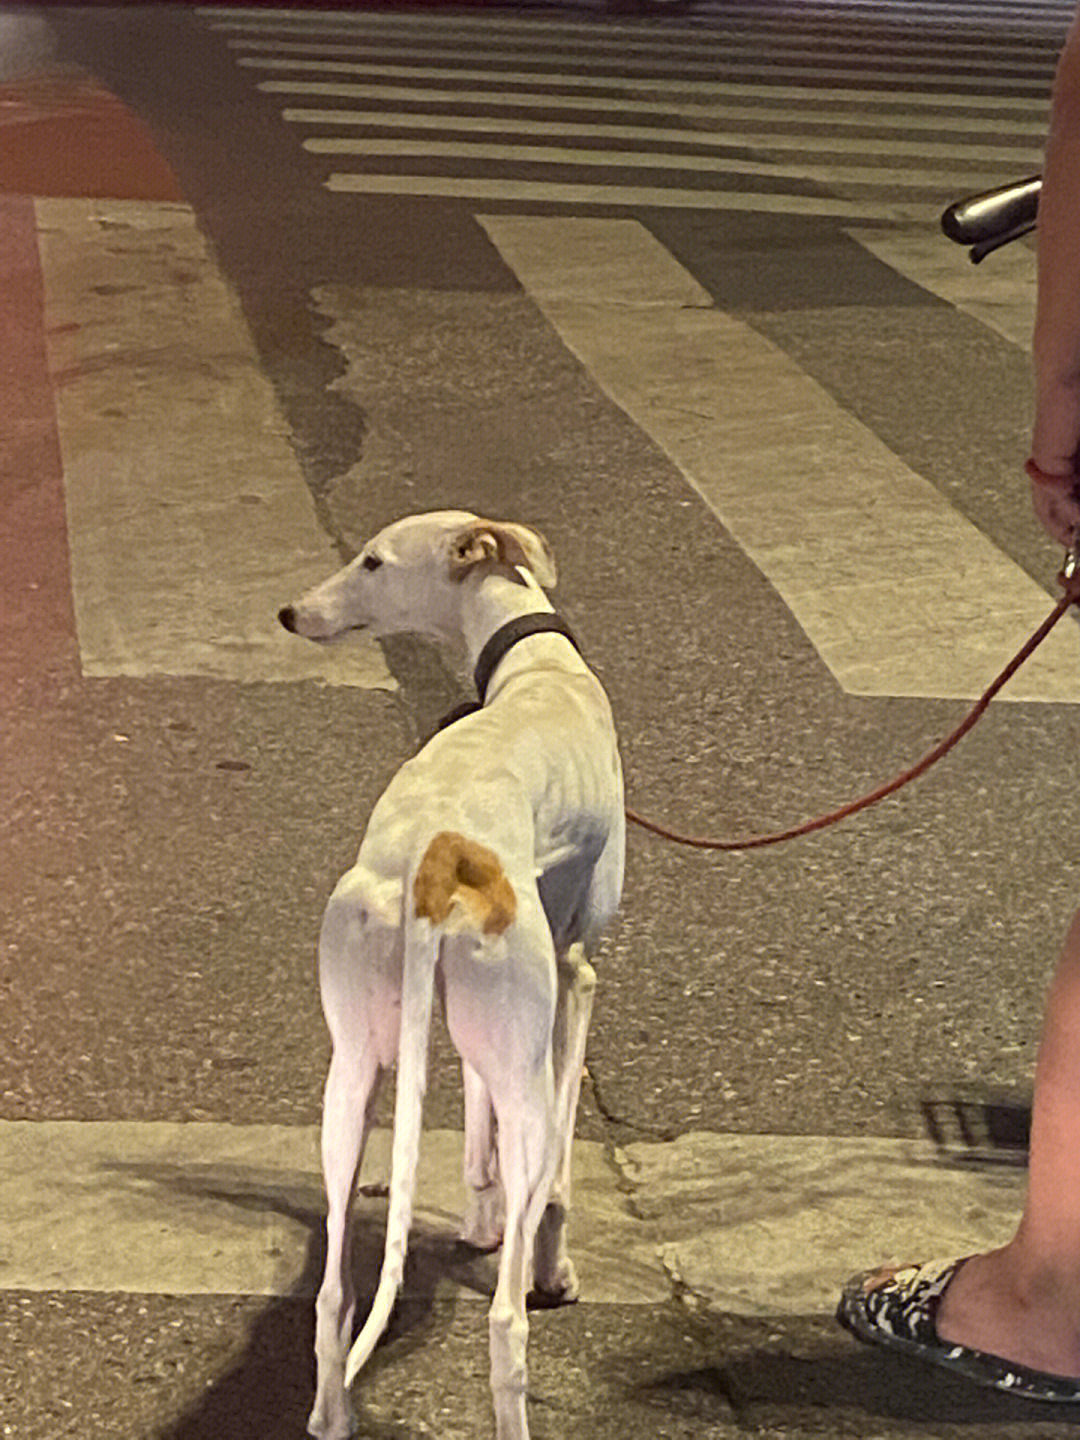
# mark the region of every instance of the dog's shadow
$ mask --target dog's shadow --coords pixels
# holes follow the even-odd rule
[[[236,1164],[190,1165],[124,1163],[109,1168],[144,1187],[149,1184],[172,1196],[200,1202],[217,1202],[255,1217],[277,1215],[299,1224],[306,1235],[303,1259],[288,1294],[266,1300],[250,1325],[243,1354],[211,1382],[195,1408],[156,1432],[156,1440],[290,1440],[303,1436],[314,1395],[314,1321],[312,1301],[321,1279],[325,1260],[325,1210],[317,1177],[300,1173],[285,1178]],[[367,1367],[373,1372],[391,1356],[397,1362],[422,1348],[435,1323],[434,1302],[455,1288],[487,1300],[494,1290],[495,1260],[461,1244],[455,1237],[453,1218],[437,1227],[418,1218],[411,1232],[404,1287],[384,1340]],[[363,1189],[353,1228],[353,1272],[362,1316],[366,1311],[377,1285],[385,1234],[385,1201],[378,1190]],[[365,1412],[362,1393],[353,1396],[360,1418],[360,1433],[368,1440],[414,1440],[419,1431]],[[374,1195],[377,1203],[364,1205],[362,1197]]]
[[[801,1414],[815,1433],[827,1415],[855,1425],[862,1416],[897,1425],[935,1426],[1024,1425],[1052,1421],[1080,1429],[1080,1417],[999,1394],[874,1348],[859,1347],[825,1320],[809,1322],[755,1321],[698,1317],[696,1364],[666,1368],[657,1356],[622,1349],[601,1358],[605,1388],[655,1413],[658,1434],[674,1419],[749,1429],[790,1426]],[[187,1165],[143,1163],[112,1166],[140,1186],[203,1205],[217,1203],[258,1218],[276,1216],[290,1220],[304,1232],[303,1255],[287,1295],[244,1302],[250,1315],[243,1351],[214,1378],[196,1405],[155,1432],[155,1440],[293,1440],[304,1433],[314,1394],[312,1298],[321,1279],[325,1253],[325,1212],[318,1177],[301,1171],[286,1176],[236,1164]],[[368,1364],[371,1375],[387,1364],[420,1364],[444,1320],[435,1307],[457,1291],[486,1303],[493,1291],[497,1258],[472,1251],[455,1239],[456,1217],[438,1215],[426,1223],[419,1217],[411,1233],[404,1289],[384,1341]],[[354,1272],[361,1315],[369,1305],[381,1266],[385,1229],[385,1199],[371,1195],[354,1222]],[[364,1440],[418,1440],[423,1428],[386,1418],[365,1405],[363,1385],[353,1395]]]

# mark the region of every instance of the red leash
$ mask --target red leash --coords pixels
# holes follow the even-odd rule
[[[1070,555],[1057,579],[1066,592],[1047,618],[984,692],[960,725],[915,764],[885,784],[831,812],[778,832],[729,840],[687,835],[665,827],[640,815],[627,806],[625,814],[631,822],[652,833],[675,843],[695,848],[717,851],[739,851],[773,845],[826,828],[867,808],[899,790],[926,772],[955,746],[975,725],[996,695],[1045,639],[1070,607],[1080,603],[1080,564],[1075,550]]]

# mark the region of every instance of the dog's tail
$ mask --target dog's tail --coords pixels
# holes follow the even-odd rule
[[[403,898],[402,926],[404,949],[400,1030],[387,1230],[383,1263],[372,1309],[350,1351],[346,1367],[346,1385],[350,1385],[372,1353],[387,1326],[402,1279],[416,1185],[437,953],[441,934],[469,932],[490,937],[502,935],[515,919],[517,899],[496,853],[456,832],[442,831],[433,838],[418,863],[410,866]]]
[[[403,925],[404,951],[400,1027],[388,1212],[384,1257],[377,1288],[370,1312],[349,1353],[346,1366],[345,1386],[350,1386],[371,1355],[387,1327],[403,1277],[406,1250],[415,1195],[421,1133],[422,1104],[426,1088],[428,1051],[439,935],[427,918],[420,914],[414,900],[416,866],[411,868],[403,899]]]

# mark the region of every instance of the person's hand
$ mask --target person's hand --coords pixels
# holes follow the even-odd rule
[[[1040,469],[1032,458],[1024,466],[1031,480],[1033,511],[1049,535],[1064,547],[1071,549],[1080,539],[1080,476],[1072,472],[1058,475],[1048,474]]]
[[[1025,468],[1032,482],[1032,502],[1036,516],[1051,537],[1069,549],[1080,539],[1080,476],[1077,472],[1077,457],[1080,446],[1080,386],[1073,374],[1075,366],[1068,369],[1061,362],[1054,364],[1046,359],[1036,363],[1036,392],[1031,454]]]

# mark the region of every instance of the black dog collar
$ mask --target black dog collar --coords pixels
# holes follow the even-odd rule
[[[480,700],[466,702],[453,708],[439,723],[439,729],[443,729],[458,720],[482,708],[492,676],[506,654],[521,640],[538,633],[554,633],[562,635],[581,653],[577,640],[567,623],[556,614],[534,613],[521,616],[504,624],[487,641],[478,658],[474,672],[474,682]]]
[[[535,634],[548,632],[563,635],[580,652],[580,648],[570,628],[564,620],[556,614],[534,613],[521,616],[506,623],[491,636],[484,646],[478,658],[474,672],[474,680],[481,706],[485,702],[487,690],[494,671],[512,647],[521,640]]]

